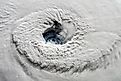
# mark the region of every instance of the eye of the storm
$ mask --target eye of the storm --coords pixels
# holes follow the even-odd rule
[[[61,33],[63,29],[62,27],[59,23],[55,22],[54,25],[53,27],[52,25],[52,27],[45,30],[43,34],[44,40],[45,38],[46,43],[49,43],[47,42],[54,44],[63,44],[64,39],[65,39],[63,35],[60,35],[60,31]]]
[[[50,31],[43,33],[43,36],[46,42],[49,42],[55,44],[62,44],[63,40],[62,38],[58,36],[58,35],[54,30],[50,30]]]

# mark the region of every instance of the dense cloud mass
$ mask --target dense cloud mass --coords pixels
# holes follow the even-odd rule
[[[110,66],[114,65],[113,63],[118,62],[116,61],[120,60],[121,54],[121,36],[120,32],[116,31],[113,31],[114,26],[113,28],[112,26],[110,30],[108,27],[107,31],[103,26],[98,28],[98,25],[90,25],[91,21],[88,13],[84,10],[86,10],[85,5],[76,9],[74,9],[78,12],[73,11],[73,9],[71,9],[59,6],[51,6],[40,9],[38,9],[34,10],[34,8],[29,10],[25,13],[23,13],[27,15],[21,16],[24,11],[24,9],[28,7],[21,7],[19,6],[24,4],[24,3],[13,1],[4,2],[1,1],[0,5],[1,4],[5,5],[0,7],[0,21],[1,45],[0,53],[3,53],[2,57],[5,57],[1,60],[2,68],[0,76],[0,81],[24,81],[28,80],[31,81],[49,81],[47,80],[54,81],[72,81],[89,80],[83,76],[95,74],[93,73],[98,71],[101,70],[105,71],[110,68]],[[4,65],[3,63],[5,59],[5,64],[11,67],[11,71],[15,69],[15,78],[12,78],[8,73],[4,74]],[[96,24],[98,23],[96,16],[92,16],[93,19],[92,22]],[[37,1],[34,1],[30,3],[37,3]],[[94,12],[89,11],[90,15]],[[97,14],[99,18],[101,15]],[[82,10],[83,11],[79,11],[79,8]],[[4,77],[5,74],[8,78]],[[85,13],[86,14],[82,14],[81,12]],[[93,80],[96,81],[95,77]],[[84,3],[89,3],[88,1]],[[49,3],[50,2],[46,2],[46,4]],[[6,52],[3,51],[6,49]],[[106,15],[105,13],[104,11],[104,15]],[[101,21],[101,17],[99,20]],[[101,72],[101,71],[98,73],[100,74]],[[104,21],[106,18],[105,16]],[[65,4],[67,4],[66,1]],[[99,4],[98,1],[97,4]],[[106,79],[103,80],[106,81]]]
[[[117,35],[112,33],[102,32],[98,32],[85,23],[82,19],[75,14],[67,10],[60,9],[56,8],[50,8],[42,11],[34,12],[31,14],[17,21],[21,24],[18,24],[17,28],[13,31],[13,42],[15,43],[16,47],[20,54],[25,56],[33,65],[35,65],[41,69],[46,70],[52,72],[59,72],[63,73],[64,72],[68,72],[72,73],[79,72],[79,73],[85,70],[85,69],[94,70],[101,67],[105,67],[111,62],[108,62],[112,59],[111,56],[113,55],[117,57],[118,57],[117,51],[119,53],[120,51],[117,46],[120,44],[121,38]],[[86,40],[87,37],[90,37],[90,40]],[[97,44],[95,45],[96,41],[98,41],[99,45]],[[62,42],[62,45],[60,42],[60,45],[58,41]],[[89,34],[89,36],[86,35]]]
[[[32,63],[37,64],[38,64],[39,67],[46,70],[55,71],[65,72],[71,70],[71,69],[80,68],[80,73],[88,63],[86,63],[86,62],[88,58],[85,58],[85,60],[83,57],[81,53],[82,51],[80,50],[86,49],[86,43],[83,39],[83,35],[90,32],[95,31],[88,25],[84,24],[84,21],[81,21],[77,15],[69,11],[60,9],[55,9],[51,8],[45,10],[33,13],[18,21],[19,22],[20,22],[19,26],[14,30],[13,35],[13,41],[16,45],[17,49],[21,54],[26,56]],[[59,45],[58,41],[62,42]],[[55,40],[55,44],[54,41],[51,40]],[[86,61],[83,63],[84,60]],[[58,36],[58,40],[57,38]]]

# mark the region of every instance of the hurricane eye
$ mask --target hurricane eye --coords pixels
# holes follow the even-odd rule
[[[57,26],[52,27],[45,30],[44,33],[42,34],[44,39],[45,39],[46,43],[50,42],[49,43],[52,43],[52,44],[63,44],[64,38],[62,35],[59,34],[62,31],[62,28],[56,23]],[[58,26],[58,27],[57,27]]]

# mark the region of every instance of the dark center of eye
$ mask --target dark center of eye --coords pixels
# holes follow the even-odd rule
[[[56,21],[54,26],[53,24],[53,27],[49,28],[44,31],[43,36],[46,42],[49,42],[53,44],[63,44],[64,38],[63,36],[59,34],[62,30],[61,24],[60,26]]]

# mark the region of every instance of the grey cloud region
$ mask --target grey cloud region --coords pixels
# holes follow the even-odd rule
[[[121,72],[120,71],[121,66],[120,61],[120,50],[121,37],[120,28],[121,24],[120,23],[121,19],[120,16],[121,12],[120,7],[120,0],[113,1],[105,0],[96,1],[92,2],[88,0],[82,1],[82,0],[62,1],[54,1],[56,0],[49,1],[35,0],[31,1],[25,0],[27,1],[21,1],[9,0],[7,1],[0,1],[1,6],[0,7],[0,33],[1,38],[0,39],[1,43],[0,52],[0,81],[49,81],[91,81],[120,81]],[[48,29],[48,30],[44,36],[43,38],[43,33]]]

